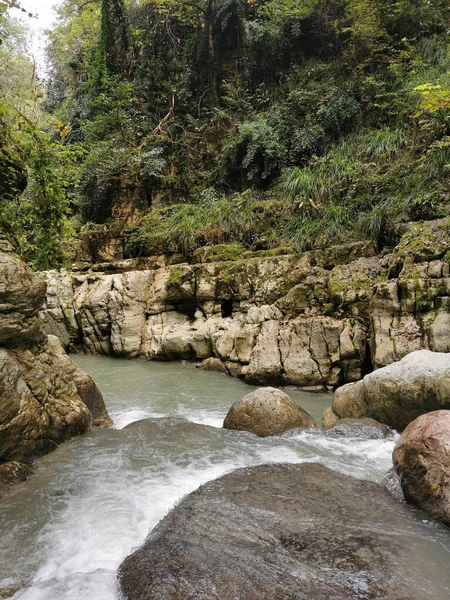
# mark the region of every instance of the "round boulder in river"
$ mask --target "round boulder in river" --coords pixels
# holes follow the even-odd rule
[[[287,394],[280,390],[270,387],[256,389],[232,405],[224,421],[223,427],[227,429],[251,432],[260,437],[276,435],[293,428],[316,428],[316,423],[308,413],[296,405]]]
[[[399,476],[402,488],[406,499],[425,511],[432,517],[450,525],[450,410],[442,410],[433,412],[420,416],[405,429],[396,446],[393,453],[393,462]]]
[[[186,497],[158,524],[142,547],[124,561],[119,570],[119,581],[125,600],[364,600],[447,600],[450,587],[450,532],[443,525],[432,529],[440,538],[432,542],[429,524],[423,522],[423,514],[395,500],[382,486],[336,473],[319,464],[263,465],[239,470],[206,484]]]
[[[367,375],[360,381],[344,385],[336,390],[331,410],[327,411],[324,420],[328,424],[333,424],[340,418],[359,418],[370,417],[401,432],[411,422],[419,416],[434,410],[450,409],[450,353],[432,352],[428,350],[419,350],[409,354],[399,361],[377,370]]]

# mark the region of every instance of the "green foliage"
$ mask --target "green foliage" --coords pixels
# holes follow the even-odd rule
[[[72,211],[71,201],[75,175],[73,166],[78,157],[77,149],[72,148],[68,149],[58,143],[53,142],[46,134],[35,131],[29,140],[28,157],[29,180],[27,188],[20,199],[11,199],[3,204],[3,214],[15,232],[21,253],[35,269],[55,268],[68,263],[72,257],[70,240],[74,234],[74,229],[70,218]]]
[[[102,222],[110,216],[115,203],[120,202],[120,189],[125,185],[129,188],[136,188],[140,191],[151,193],[151,187],[157,179],[161,177],[165,166],[165,162],[160,148],[153,148],[147,151],[137,152],[132,148],[118,146],[114,149],[109,142],[98,142],[93,147],[83,164],[79,173],[79,187],[81,215],[84,221]],[[142,198],[142,204],[136,208],[146,208],[149,200]]]
[[[238,243],[251,251],[282,246],[304,249],[331,243],[370,238],[381,248],[393,244],[399,220],[432,219],[447,214],[450,203],[450,99],[449,4],[447,0],[278,0],[204,0],[102,1],[65,0],[60,8],[58,25],[50,35],[50,83],[45,104],[57,128],[38,127],[35,141],[19,132],[10,100],[0,111],[0,123],[9,141],[0,146],[0,173],[9,203],[22,188],[28,163],[30,184],[18,206],[34,205],[35,216],[60,247],[67,235],[70,217],[108,226],[117,217],[130,219],[127,244],[131,254],[182,252],[189,255],[198,247]],[[65,256],[47,248],[19,209],[16,221],[34,264],[62,263]],[[7,84],[9,98],[21,98],[13,106],[34,124],[39,102],[37,85],[24,103],[23,77],[0,76]],[[14,73],[26,72],[26,63],[10,50]],[[42,165],[34,152],[43,143]],[[78,154],[66,165],[64,155],[73,151]],[[50,172],[55,174],[59,192],[51,185]],[[48,202],[50,217],[46,220],[42,207]],[[61,178],[64,170],[71,175],[66,183]]]

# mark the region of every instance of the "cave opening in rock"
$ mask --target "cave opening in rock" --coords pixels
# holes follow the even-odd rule
[[[233,307],[233,301],[230,299],[225,299],[221,301],[221,310],[222,318],[225,318],[232,317]]]
[[[185,300],[176,306],[176,311],[186,316],[192,323],[195,319],[195,314],[197,310],[197,304],[195,300]]]

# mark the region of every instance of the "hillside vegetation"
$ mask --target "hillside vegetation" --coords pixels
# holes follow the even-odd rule
[[[450,7],[448,0],[174,0],[64,0],[57,25],[49,34],[49,78],[45,87],[32,76],[32,66],[18,42],[23,34],[14,23],[5,0],[0,3],[0,59],[9,66],[0,74],[0,197],[2,218],[15,233],[27,259],[38,268],[69,263],[77,254],[77,239],[114,229],[124,237],[128,256],[162,253],[182,253],[188,257],[200,246],[239,243],[249,250],[289,249],[297,251],[328,244],[371,238],[379,250],[398,241],[399,223],[446,217],[450,211]]]

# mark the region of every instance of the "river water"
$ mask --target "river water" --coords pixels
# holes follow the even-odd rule
[[[114,425],[112,429],[91,431],[60,446],[57,450],[38,461],[36,475],[25,483],[15,487],[12,493],[0,506],[0,588],[17,588],[14,600],[117,600],[116,574],[119,564],[134,549],[143,543],[148,533],[178,500],[205,482],[239,467],[271,462],[319,462],[344,474],[379,482],[391,466],[391,455],[397,436],[384,440],[359,437],[334,437],[319,430],[295,430],[278,437],[262,439],[247,433],[227,431],[220,428],[230,405],[253,388],[240,381],[220,374],[201,371],[188,364],[131,361],[80,355],[74,359],[94,377],[103,394]],[[330,396],[289,390],[290,396],[320,422],[321,413],[330,405]],[[430,523],[430,535],[438,536],[448,553],[450,541],[443,527]]]

